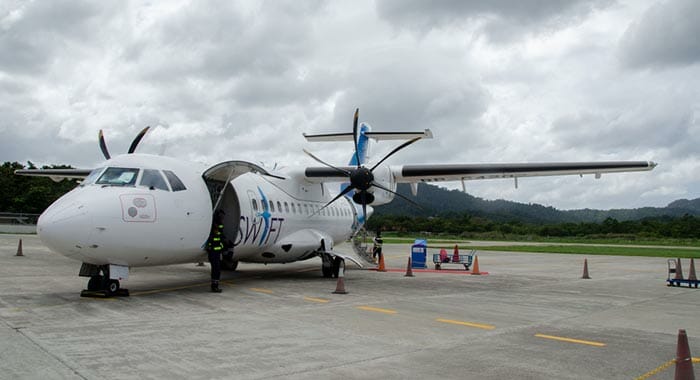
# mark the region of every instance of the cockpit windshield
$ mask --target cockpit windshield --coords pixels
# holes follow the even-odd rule
[[[80,186],[83,186],[93,184],[98,177],[104,169],[104,167],[100,167],[91,171],[90,174],[81,181]]]
[[[104,172],[97,181],[96,184],[100,185],[123,186],[134,186],[139,172],[139,168],[128,168],[108,167]]]
[[[140,186],[148,187],[153,190],[158,189],[162,190],[169,191],[167,184],[158,170],[148,169],[144,169],[142,177],[140,181]]]

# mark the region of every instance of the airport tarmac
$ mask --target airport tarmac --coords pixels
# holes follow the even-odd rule
[[[209,264],[200,267],[194,264],[133,269],[123,286],[130,289],[132,297],[107,299],[80,298],[86,279],[77,277],[80,263],[50,252],[34,235],[0,235],[0,379],[319,379],[345,378],[376,379],[603,379],[672,379],[678,329],[687,329],[692,354],[700,356],[700,289],[667,287],[665,258],[588,256],[590,280],[581,279],[584,256],[571,255],[497,252],[479,252],[480,269],[489,275],[414,272],[415,277],[404,277],[403,271],[381,273],[348,265],[345,280],[346,295],[333,294],[337,280],[321,278],[319,259],[283,265],[240,264],[238,272],[224,273],[223,294],[208,293]],[[385,245],[388,268],[405,269],[409,252],[409,245]],[[18,239],[22,237],[24,257],[16,257]],[[700,363],[694,363],[696,376],[700,376]]]

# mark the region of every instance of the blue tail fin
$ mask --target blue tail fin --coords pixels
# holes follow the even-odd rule
[[[358,149],[357,155],[353,153],[350,160],[349,165],[352,166],[356,166],[365,164],[367,162],[369,153],[369,138],[364,134],[371,131],[371,127],[364,123],[362,123],[358,130],[358,141],[357,145]],[[357,160],[358,155],[360,159],[359,164]]]

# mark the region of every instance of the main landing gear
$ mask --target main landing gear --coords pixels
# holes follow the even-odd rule
[[[328,278],[337,278],[339,273],[341,264],[344,260],[342,258],[335,256],[335,257],[327,253],[321,253],[322,263],[322,271],[323,277]]]
[[[222,255],[221,268],[225,270],[231,271],[235,271],[237,268],[239,262],[238,261],[233,259],[233,252],[229,251],[230,252],[227,252]]]
[[[120,283],[119,280],[110,278],[110,265],[101,265],[101,266],[83,263],[80,273],[80,276],[85,277],[90,277],[87,284],[87,289],[84,289],[81,293],[81,297],[97,297],[106,298],[116,296],[129,296],[129,291],[120,287]]]

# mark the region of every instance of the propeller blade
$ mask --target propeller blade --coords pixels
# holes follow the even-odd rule
[[[364,223],[367,223],[367,219],[366,202],[366,191],[362,191],[361,194],[362,201],[363,219]]]
[[[312,158],[318,162],[324,164],[324,165],[334,169],[346,175],[350,176],[351,173],[343,169],[338,168],[332,165],[325,162],[314,155],[305,149],[303,149],[304,152]]]
[[[141,140],[150,128],[150,126],[148,126],[139,132],[139,133],[132,142],[132,143],[128,151],[128,154],[132,154],[135,150]]]
[[[108,160],[111,158],[106,145],[104,138],[103,132],[104,131],[100,130],[98,135],[99,145],[102,152],[105,158]]]
[[[311,217],[312,217],[319,213],[324,209],[340,198],[354,189],[352,186],[348,186],[340,193],[325,205],[322,207],[317,211],[310,216]]]
[[[402,144],[394,149],[371,168],[370,171],[372,171],[376,168],[383,162],[391,156],[402,149],[412,144],[421,139],[421,137],[416,137]]]
[[[357,130],[359,114],[359,108],[357,108],[355,114],[354,113],[353,126],[353,138],[357,165],[358,169],[361,166],[359,154],[358,149],[358,141]]]
[[[397,192],[391,190],[375,182],[372,182],[372,186],[373,186],[388,192],[400,197],[405,200],[414,205],[422,210],[423,208],[422,206],[414,201],[403,195]]]

